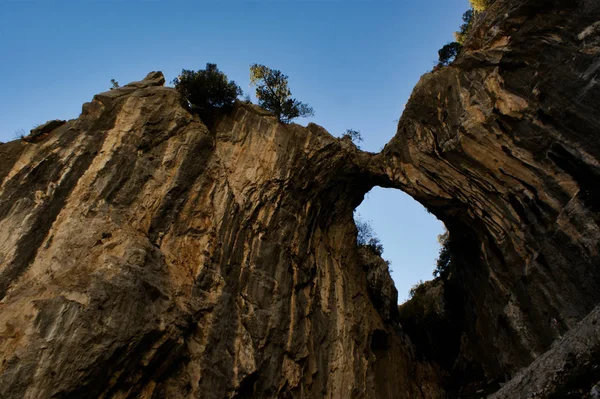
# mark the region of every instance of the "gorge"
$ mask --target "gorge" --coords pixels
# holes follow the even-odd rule
[[[0,395],[4,398],[281,398],[470,398],[591,397],[600,378],[600,184],[600,88],[600,3],[593,0],[497,0],[474,25],[463,51],[453,64],[422,76],[403,112],[396,135],[379,154],[360,151],[350,140],[337,139],[318,125],[283,124],[259,106],[238,102],[231,113],[217,115],[210,128],[188,110],[178,91],[165,86],[161,72],[151,72],[145,79],[95,96],[76,120],[48,122],[23,139],[0,144]],[[447,225],[457,261],[447,278],[429,283],[424,291],[398,310],[396,292],[383,259],[357,249],[353,211],[373,186],[402,189]]]

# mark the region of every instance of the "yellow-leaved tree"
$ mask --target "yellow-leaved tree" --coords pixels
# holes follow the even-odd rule
[[[493,1],[487,0],[470,0],[471,5],[474,10],[478,12],[484,11],[491,3]]]

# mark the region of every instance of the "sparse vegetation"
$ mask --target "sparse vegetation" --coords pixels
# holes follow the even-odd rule
[[[450,64],[456,57],[460,52],[462,48],[461,44],[457,42],[452,42],[443,46],[438,52],[438,66],[446,66]]]
[[[410,288],[409,293],[409,298],[413,298],[415,295],[423,290],[424,290],[424,284],[423,280],[421,280],[415,284]]]
[[[383,255],[383,246],[380,241],[373,231],[372,227],[366,222],[357,219],[356,224],[358,232],[357,237],[357,245],[360,247],[366,247],[375,254],[379,256]]]
[[[203,117],[209,116],[216,109],[227,109],[231,107],[238,96],[242,95],[242,89],[233,81],[228,81],[227,76],[217,68],[217,64],[207,63],[205,69],[196,71],[183,69],[179,76],[172,81],[173,86],[187,99],[193,111],[199,114]]]
[[[26,135],[26,132],[23,128],[16,130],[14,133],[13,139],[19,139],[23,140]]]
[[[363,141],[362,135],[361,135],[360,131],[352,129],[347,129],[345,133],[342,136],[342,138],[348,138],[353,142],[356,144]]]
[[[274,113],[279,120],[284,123],[290,123],[294,118],[313,116],[314,114],[312,107],[291,97],[291,92],[288,86],[288,76],[284,75],[281,71],[272,69],[263,65],[255,64],[250,67],[250,84],[256,86],[256,96],[260,106]]]
[[[440,67],[450,65],[460,53],[465,42],[466,38],[472,27],[477,14],[482,12],[489,6],[494,3],[495,0],[470,0],[471,8],[462,15],[463,23],[458,31],[454,33],[455,41],[444,45],[438,52],[438,62],[437,66]]]
[[[436,266],[433,272],[433,275],[436,280],[445,280],[449,277],[452,266],[452,256],[450,246],[450,236],[447,230],[442,234],[438,235],[438,242],[440,245],[440,251],[436,262]],[[429,282],[424,282],[421,280],[410,288],[409,293],[409,300],[425,292],[426,287]]]
[[[452,264],[452,257],[450,245],[451,245],[449,233],[446,229],[445,233],[438,236],[438,241],[441,247],[437,261],[435,270],[433,272],[433,276],[437,278],[446,279],[450,272]]]
[[[371,227],[369,223],[355,218],[355,222],[357,229],[357,244],[359,256],[362,262],[363,267],[367,270],[372,270],[381,268],[384,264],[389,274],[393,273],[393,269],[391,267],[391,262],[382,258],[383,250],[383,246]]]
[[[462,46],[463,45],[467,35],[471,28],[473,23],[474,11],[473,9],[469,9],[462,15],[463,23],[458,31],[454,33],[455,38],[456,42]]]
[[[120,87],[118,82],[114,79],[112,79],[110,80],[111,84],[110,90],[118,89]]]

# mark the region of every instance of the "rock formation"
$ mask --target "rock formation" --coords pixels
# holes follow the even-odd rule
[[[600,295],[600,184],[600,128],[598,76],[600,64],[600,5],[591,0],[497,0],[471,31],[465,50],[454,64],[424,76],[415,89],[399,123],[397,134],[379,155],[360,151],[350,141],[337,139],[318,126],[284,125],[256,106],[238,103],[230,114],[217,115],[209,130],[174,89],[163,87],[163,74],[152,72],[145,79],[95,96],[76,120],[45,125],[27,139],[0,145],[0,398],[102,397],[119,398],[287,398],[436,398],[487,394],[514,377],[495,394],[497,398],[588,394],[599,379],[597,312]],[[385,262],[357,249],[353,211],[375,185],[402,189],[425,206],[449,227],[458,266],[446,280],[433,283],[435,309],[404,330],[396,306],[396,295]],[[414,335],[420,331],[430,332],[426,341]]]
[[[353,144],[334,138],[318,126],[283,125],[256,106],[238,104],[233,113],[218,120],[212,132],[184,108],[178,91],[163,87],[162,73],[152,73],[144,80],[97,96],[84,106],[80,118],[57,127],[44,140],[33,144],[21,140],[3,145],[0,172],[3,181],[0,208],[1,239],[0,312],[2,365],[0,371],[0,396],[4,398],[37,397],[322,397],[386,397],[399,385],[405,389],[404,397],[434,397],[439,393],[434,366],[416,364],[415,353],[390,317],[397,300],[382,295],[388,306],[379,310],[372,304],[378,286],[394,290],[387,269],[368,280],[356,247],[353,211],[372,184],[356,164],[370,155],[360,153]],[[398,367],[393,379],[385,371]]]
[[[422,203],[445,223],[457,243],[456,248],[465,258],[450,282],[461,304],[453,306],[462,323],[454,372],[464,370],[467,374],[482,369],[484,379],[503,381],[534,360],[592,310],[600,301],[600,231],[599,226],[600,182],[600,121],[598,114],[600,91],[596,83],[600,67],[600,3],[591,1],[498,1],[475,26],[464,52],[454,65],[423,77],[415,89],[400,122],[397,134],[380,155],[385,166],[380,172],[390,177],[389,185],[403,189]]]

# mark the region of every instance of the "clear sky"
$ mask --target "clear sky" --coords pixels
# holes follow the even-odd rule
[[[362,149],[377,152],[395,134],[396,122],[419,76],[432,69],[440,47],[453,39],[452,33],[460,27],[462,14],[468,7],[468,0],[250,0],[228,1],[90,0],[66,1],[0,0],[0,75],[3,79],[0,95],[0,141],[10,141],[21,128],[27,132],[35,125],[51,119],[70,119],[78,117],[83,103],[91,100],[94,94],[108,90],[111,77],[123,84],[143,78],[150,71],[161,70],[169,82],[183,69],[200,69],[211,61],[249,93],[249,64],[259,63],[281,70],[290,77],[289,83],[294,97],[313,106],[316,117],[297,121],[303,125],[311,121],[322,125],[337,137],[350,128],[360,130],[364,138]],[[399,191],[374,189],[358,210],[364,220],[370,221],[384,245],[384,257],[391,261],[400,301],[406,300],[408,289],[417,281],[430,279],[439,247],[436,240],[442,225],[420,205]]]

